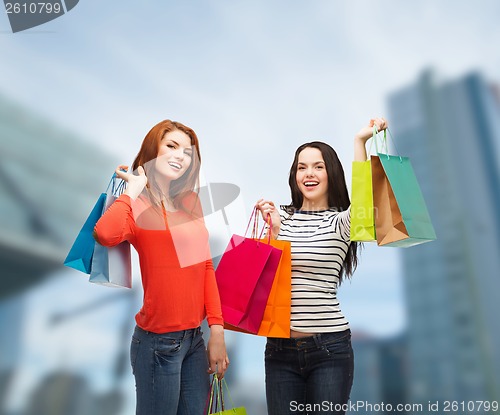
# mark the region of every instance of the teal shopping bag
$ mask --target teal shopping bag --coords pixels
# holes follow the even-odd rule
[[[378,157],[372,157],[371,161],[374,199],[374,207],[376,214],[375,222],[376,226],[377,244],[383,246],[408,247],[435,240],[436,236],[427,208],[426,204],[412,166],[408,157],[397,156],[380,153],[377,150]]]
[[[76,238],[64,262],[64,265],[70,267],[87,274],[91,274],[91,266],[95,242],[93,235],[93,231],[96,224],[102,214],[106,199],[106,194],[102,192],[97,201]]]
[[[410,161],[408,157],[395,156],[379,153],[379,159],[391,188],[401,215],[402,224],[400,229],[406,229],[405,236],[401,231],[401,239],[397,240],[391,240],[390,234],[383,236],[384,241],[378,245],[406,247],[415,245],[435,240],[436,236],[422,193]],[[398,224],[394,224],[396,228]]]

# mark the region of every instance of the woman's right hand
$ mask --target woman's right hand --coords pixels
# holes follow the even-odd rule
[[[147,178],[144,170],[142,166],[139,166],[137,170],[137,175],[127,171],[129,166],[123,165],[119,165],[115,171],[118,177],[124,180],[127,184],[126,190],[123,192],[134,200],[141,194],[147,183]]]
[[[268,216],[270,216],[272,227],[272,238],[276,238],[279,232],[280,228],[281,221],[279,213],[275,206],[273,202],[267,200],[261,199],[256,202],[255,207],[260,211],[263,218],[266,222],[268,220]]]

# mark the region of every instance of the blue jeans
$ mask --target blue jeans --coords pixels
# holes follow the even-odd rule
[[[354,362],[350,329],[342,332],[317,334],[313,336],[303,338],[289,339],[268,338],[265,353],[266,390],[268,415],[329,414],[344,414],[349,398],[353,380]]]
[[[208,397],[209,389],[208,361],[204,342],[200,328],[186,330],[160,334],[145,331],[136,326],[132,339],[130,353],[132,369],[135,377],[137,402],[136,409],[136,415],[202,415]]]

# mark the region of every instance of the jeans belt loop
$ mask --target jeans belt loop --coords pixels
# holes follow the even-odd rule
[[[277,341],[277,347],[279,351],[283,350],[283,340],[282,338],[278,338]]]
[[[318,349],[322,349],[323,345],[322,344],[321,334],[319,332],[318,334],[314,334],[313,337],[315,343]]]

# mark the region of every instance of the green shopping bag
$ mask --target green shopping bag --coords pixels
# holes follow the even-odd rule
[[[371,161],[367,160],[362,162],[358,161],[353,161],[352,166],[351,204],[350,241],[374,241],[376,236],[374,212],[372,178]]]
[[[216,374],[214,374],[211,382],[209,395],[207,401],[207,410],[203,411],[208,415],[247,415],[246,409],[243,407],[237,407],[236,409],[229,393],[229,390],[225,379],[220,380]],[[224,395],[223,390],[224,386],[230,399],[233,408],[229,409],[225,409]]]
[[[370,158],[365,161],[352,161],[352,168],[351,191],[351,207],[350,240],[362,242],[372,241],[376,241],[375,213],[373,196],[372,165]],[[377,136],[378,132],[376,125],[374,125],[372,137],[368,154],[371,154],[371,148],[374,142],[378,152]]]
[[[379,153],[377,148],[378,157],[373,157],[371,162],[374,197],[374,202],[377,243],[381,246],[408,247],[435,240],[436,236],[422,193],[409,158]]]

